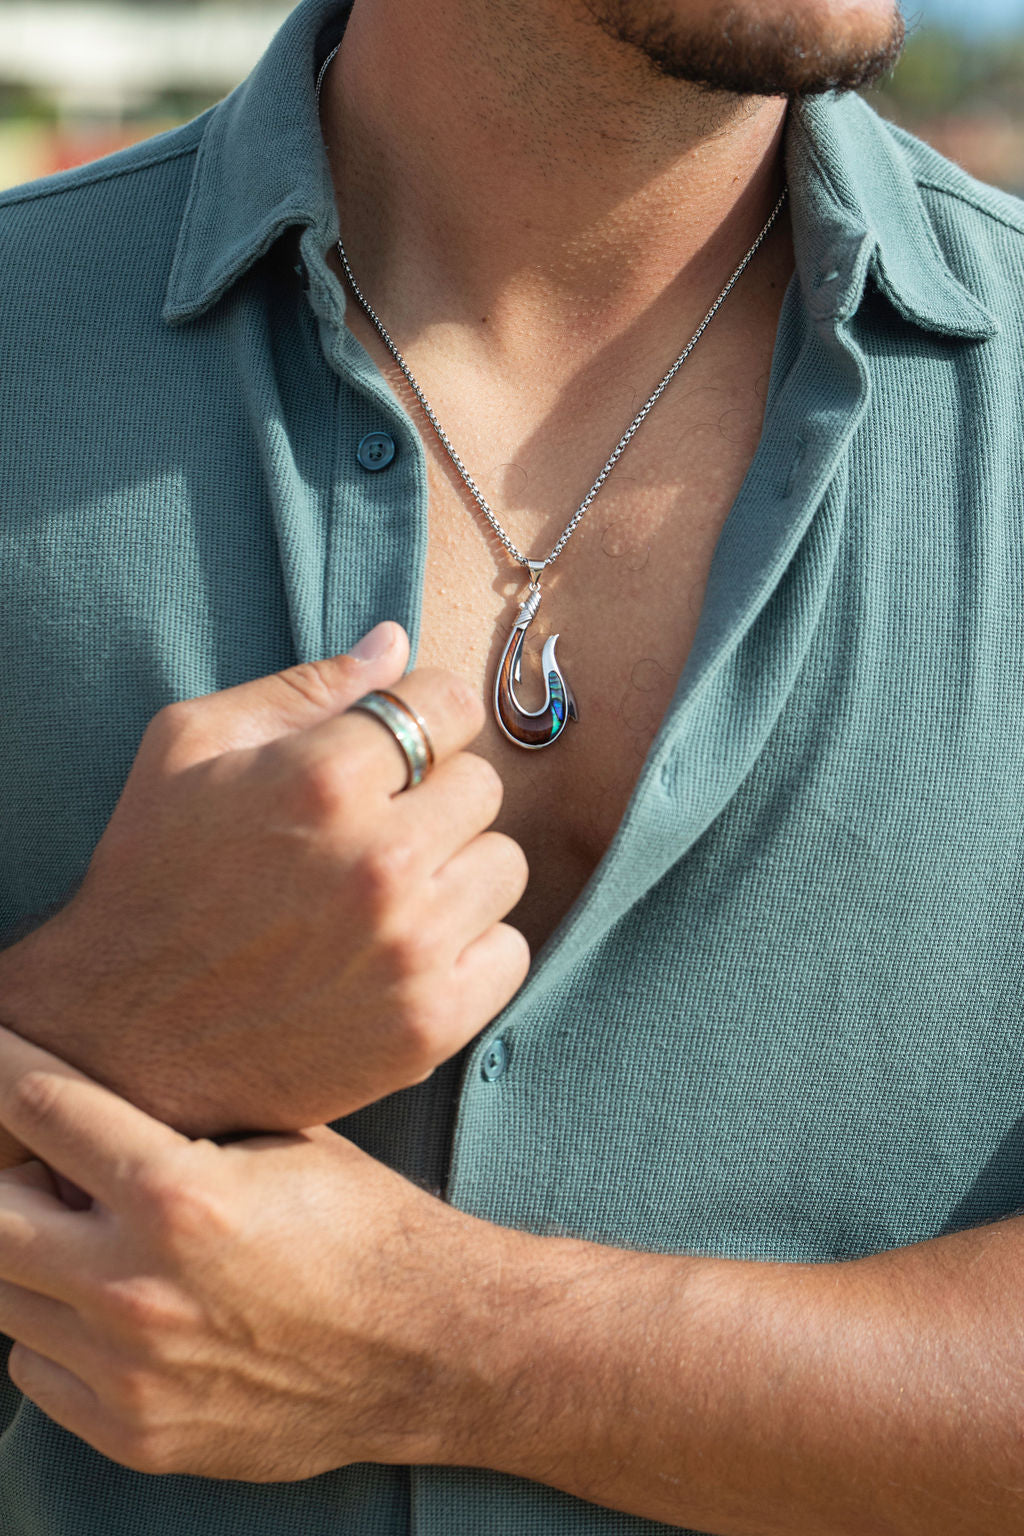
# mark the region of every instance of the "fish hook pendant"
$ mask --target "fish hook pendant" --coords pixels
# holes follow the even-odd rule
[[[542,596],[539,583],[532,579],[529,594],[520,606],[519,615],[505,646],[495,675],[494,708],[499,726],[508,739],[522,748],[537,749],[549,746],[559,738],[570,719],[577,722],[579,715],[574,695],[557,662],[555,648],[559,635],[548,636],[544,643],[541,661],[545,682],[544,704],[537,711],[525,711],[517,699],[515,685],[521,682],[522,652],[526,633],[538,610]]]

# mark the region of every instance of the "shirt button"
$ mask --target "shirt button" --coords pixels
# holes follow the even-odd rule
[[[360,442],[357,449],[357,459],[361,466],[368,471],[376,471],[384,469],[394,460],[396,453],[396,446],[392,436],[382,432],[375,432],[367,435]]]
[[[507,1070],[509,1055],[508,1048],[503,1040],[499,1039],[491,1044],[482,1059],[481,1068],[482,1075],[485,1081],[493,1083],[502,1077]]]

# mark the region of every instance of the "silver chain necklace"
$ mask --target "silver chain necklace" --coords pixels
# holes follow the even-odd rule
[[[340,237],[336,246],[346,277],[355,297],[396,362],[472,498],[510,556],[530,571],[529,586],[496,670],[493,694],[494,712],[500,729],[516,745],[532,749],[546,747],[558,739],[570,719],[579,720],[577,701],[556,659],[557,634],[545,638],[541,662],[545,685],[545,702],[535,711],[526,711],[519,703],[514,686],[521,682],[522,651],[526,633],[537,612],[541,601],[540,576],[557,559],[640,426],[687,359],[773,227],[788,195],[784,188],[765,225],[685,347],[624,432],[588,492],[545,559],[536,561],[523,554],[505,531],[450,440],[394,340],[357,283]],[[325,75],[342,44],[328,55],[317,78],[316,99],[318,112]]]

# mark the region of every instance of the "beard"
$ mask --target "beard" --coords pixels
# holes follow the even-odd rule
[[[896,4],[890,17],[862,35],[843,36],[828,27],[827,18],[785,15],[773,20],[751,16],[737,4],[724,7],[712,22],[701,25],[684,22],[670,13],[638,15],[635,0],[584,0],[589,14],[608,36],[638,52],[662,76],[695,84],[709,91],[740,95],[801,97],[836,90],[852,90],[868,84],[892,70],[902,53],[907,28]]]

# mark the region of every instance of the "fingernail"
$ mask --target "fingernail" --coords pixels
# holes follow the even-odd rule
[[[350,655],[364,662],[380,659],[390,650],[394,642],[394,625],[389,621],[384,621],[363,636],[351,650]]]

